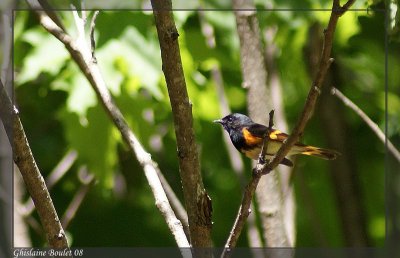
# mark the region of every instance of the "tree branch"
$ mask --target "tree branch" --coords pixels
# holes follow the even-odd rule
[[[263,137],[263,142],[260,154],[259,153],[258,164],[262,165],[266,163],[265,157],[267,153],[267,148],[269,140],[269,135],[272,130],[273,124],[274,110],[271,110],[269,114],[269,123],[268,130]],[[262,168],[259,169],[261,170],[257,172],[261,172]]]
[[[45,180],[48,190],[51,191],[51,190],[56,183],[62,178],[71,167],[77,158],[77,152],[73,150],[70,150],[59,162],[53,169]],[[24,210],[24,216],[28,216],[34,209],[35,207],[31,197],[24,205],[25,209]]]
[[[162,214],[179,247],[188,247],[189,243],[184,233],[181,222],[177,219],[172,209],[157,175],[159,169],[157,164],[151,159],[151,155],[146,151],[129,127],[124,117],[118,108],[114,103],[111,95],[108,90],[97,63],[93,60],[91,51],[85,41],[75,41],[71,36],[67,34],[54,23],[46,14],[38,12],[41,25],[49,32],[62,42],[72,57],[92,86],[96,93],[98,98],[115,125],[121,133],[123,139],[140,164],[143,168],[147,179],[154,196],[156,205]],[[82,23],[78,21],[80,19],[75,13],[75,19],[78,20],[77,25]]]
[[[42,8],[43,6],[43,9],[50,18],[64,31],[65,31],[65,28],[62,23],[59,17],[48,2],[47,0],[37,0],[39,3]]]
[[[189,238],[190,234],[189,229],[188,218],[187,213],[185,209],[179,199],[176,195],[174,191],[168,183],[164,176],[159,169],[158,171],[157,169],[157,173],[163,188],[170,203],[172,208],[175,213],[177,217],[181,222],[183,226],[187,238]]]
[[[221,257],[226,257],[232,247],[234,247],[242,229],[245,221],[249,213],[248,209],[261,176],[267,174],[280,164],[295,143],[298,142],[314,110],[317,99],[321,89],[323,80],[330,65],[334,60],[330,57],[333,41],[333,36],[339,17],[351,6],[354,1],[350,0],[341,8],[338,0],[334,0],[333,3],[331,16],[326,30],[324,33],[324,42],[318,71],[308,95],[306,102],[300,117],[296,125],[291,134],[281,147],[277,153],[269,163],[265,164],[257,163],[256,171],[247,187],[246,187],[241,206],[233,228],[229,237],[223,253]],[[238,0],[233,2],[240,7],[244,2]],[[236,6],[235,9],[241,9]],[[251,14],[246,15],[251,16]]]
[[[268,75],[266,69],[260,30],[258,20],[256,14],[256,9],[252,0],[233,0],[232,3],[235,10],[236,25],[240,43],[240,52],[241,66],[243,81],[243,86],[247,91],[247,104],[249,116],[255,121],[266,124],[268,119],[265,115],[266,110],[270,110],[273,108],[270,101],[264,101],[270,98],[270,90],[267,86]],[[282,205],[283,201],[282,191],[280,183],[280,176],[275,170],[270,176],[260,179],[259,185],[256,190],[256,199],[259,205],[258,207],[265,243],[269,247],[288,247],[289,244],[284,223]]]
[[[6,92],[2,82],[0,81],[0,115],[7,132],[8,137],[13,148],[13,158],[20,171],[28,191],[34,202],[43,227],[46,233],[47,242],[51,248],[68,248],[68,242],[49,193],[44,180],[40,172],[32,153],[16,108],[12,106],[12,103]]]
[[[285,115],[285,111],[283,101],[282,86],[280,78],[280,72],[277,63],[277,57],[279,50],[275,40],[278,29],[277,25],[271,25],[264,29],[263,37],[265,44],[264,51],[265,49],[265,63],[268,74],[267,81],[267,86],[270,90],[270,96],[271,104],[275,111],[274,120],[277,128],[284,132],[288,132],[288,127]],[[296,240],[296,205],[294,187],[291,181],[293,174],[293,168],[286,166],[279,166],[275,168],[280,183],[281,199],[282,206],[281,210],[282,216],[282,222],[286,230],[286,236],[290,247],[295,246]],[[268,204],[268,199],[271,198],[267,195],[260,195],[258,199],[260,208],[261,209]]]
[[[76,213],[81,205],[89,190],[91,186],[93,186],[95,179],[94,175],[90,174],[88,174],[86,179],[85,181],[73,198],[66,210],[61,220],[63,227],[67,229],[70,223],[73,219],[75,217]],[[83,166],[82,170],[86,169]]]
[[[355,112],[371,129],[385,145],[386,139],[387,141],[387,147],[391,154],[396,158],[399,163],[400,161],[400,153],[393,144],[385,135],[380,129],[378,125],[371,120],[358,106],[349,99],[340,91],[336,88],[334,86],[331,90],[331,94],[334,95],[342,101],[345,106],[347,106]]]
[[[247,218],[251,212],[250,207],[252,200],[258,184],[263,174],[263,164],[265,161],[260,157],[258,163],[256,167],[253,171],[252,177],[245,189],[239,211],[235,220],[234,225],[230,233],[221,257],[222,258],[230,257],[229,256],[232,248],[235,247],[245,223]],[[268,131],[271,131],[273,126],[273,121],[274,111],[272,110],[269,114],[269,124]],[[268,146],[269,134],[266,134],[264,138],[262,149],[265,151]]]
[[[177,144],[180,172],[182,183],[189,224],[191,244],[194,247],[211,247],[211,228],[212,224],[211,217],[212,210],[211,201],[204,188],[201,176],[199,160],[193,125],[193,119],[191,110],[192,106],[189,99],[183,72],[178,41],[178,34],[172,14],[172,5],[170,0],[151,0],[161,50],[162,66],[166,81],[173,114]]]
[[[240,154],[232,144],[229,135],[223,132],[224,130],[221,126],[221,130],[223,135],[224,144],[228,152],[228,156],[231,164],[231,166],[238,177],[242,189],[245,188],[247,179],[244,174],[244,166],[242,158]],[[214,82],[221,114],[226,115],[232,113],[224,90],[224,83],[221,70],[218,64],[214,64],[211,70],[211,77]],[[247,221],[247,233],[249,245],[256,248],[263,247],[260,231],[256,223],[256,216],[254,212],[249,214]],[[211,49],[215,49],[216,44],[213,26],[207,21],[203,11],[198,11],[200,23],[202,33],[206,40],[207,46]],[[256,210],[254,205],[252,202],[249,209]],[[255,257],[257,257],[257,252],[252,251]]]
[[[288,153],[294,144],[299,141],[300,136],[303,134],[305,128],[313,113],[317,99],[322,88],[322,84],[328,69],[334,58],[330,58],[334,34],[338,20],[351,6],[354,2],[354,0],[350,0],[341,8],[339,0],[334,0],[333,3],[331,15],[327,28],[324,32],[324,39],[322,52],[317,73],[311,87],[305,104],[302,112],[292,132],[288,138],[283,144],[275,156],[265,167],[264,173],[267,173],[280,164],[280,163]]]
[[[91,50],[92,58],[97,64],[97,58],[96,60],[95,53],[96,43],[94,38],[94,34],[95,24],[97,17],[100,11],[96,10],[93,15],[90,25],[90,34]]]

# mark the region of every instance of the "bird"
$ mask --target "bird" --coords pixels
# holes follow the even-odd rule
[[[230,137],[231,141],[235,148],[249,158],[258,161],[261,150],[263,144],[263,140],[269,130],[267,126],[254,122],[246,115],[238,113],[233,113],[226,116],[221,119],[215,120],[213,122],[221,124],[228,133]],[[321,158],[327,160],[335,160],[340,153],[334,150],[327,149],[306,145],[300,142],[296,142],[289,152],[287,156],[299,154]],[[275,155],[282,145],[284,141],[288,138],[287,134],[273,128],[269,134],[269,137],[265,160],[270,160]],[[280,164],[292,167],[294,163],[285,157]]]

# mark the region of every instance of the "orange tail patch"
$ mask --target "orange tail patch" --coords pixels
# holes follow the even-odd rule
[[[332,160],[336,159],[339,154],[340,156],[340,153],[333,150],[326,149],[310,146],[305,146],[303,152],[302,150],[301,154],[313,156],[321,158],[328,160]]]

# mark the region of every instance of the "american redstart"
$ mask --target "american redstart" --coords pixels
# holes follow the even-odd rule
[[[231,140],[236,149],[243,153],[248,157],[255,160],[258,160],[261,150],[264,138],[268,131],[268,127],[254,122],[247,116],[239,113],[233,113],[223,118],[213,122],[220,123],[229,134]],[[307,145],[297,142],[291,149],[288,154],[288,156],[298,154],[308,155],[328,160],[333,160],[340,154],[333,150],[325,149]],[[278,130],[273,129],[269,134],[269,140],[265,159],[268,160],[272,158],[277,152],[281,146],[284,140],[288,139],[288,135]],[[293,163],[289,159],[284,158],[281,163],[282,165],[293,166]]]

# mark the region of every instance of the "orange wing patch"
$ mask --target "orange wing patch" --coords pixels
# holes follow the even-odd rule
[[[262,138],[258,137],[255,136],[250,133],[247,128],[243,128],[242,130],[243,136],[245,140],[246,144],[251,146],[260,144],[262,142]]]

